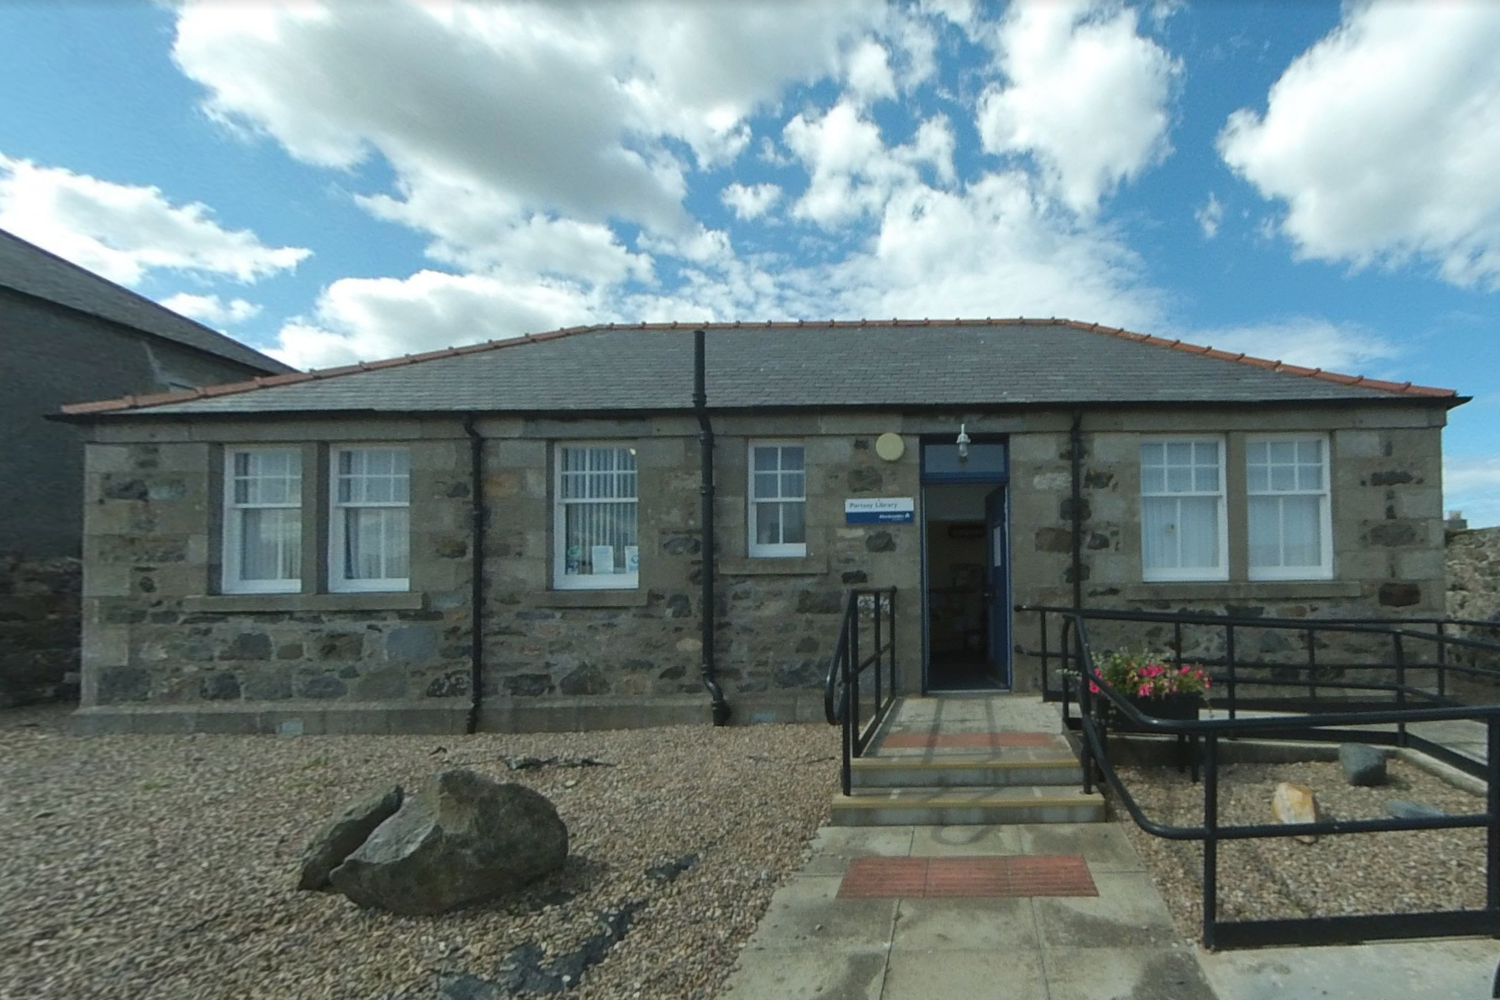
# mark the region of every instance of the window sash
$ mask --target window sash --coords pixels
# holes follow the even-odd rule
[[[1248,573],[1250,580],[1329,579],[1333,576],[1331,527],[1330,456],[1327,436],[1258,436],[1247,439],[1246,456],[1248,543]]]
[[[639,584],[638,472],[634,448],[611,444],[575,443],[557,445],[554,503],[554,586],[558,589],[633,589]]]
[[[1225,498],[1225,445],[1222,437],[1147,439],[1140,444],[1141,514],[1141,554],[1143,579],[1148,582],[1228,580],[1227,521]]]
[[[748,554],[752,557],[801,557],[806,555],[806,464],[805,445],[800,442],[763,442],[751,442],[749,450],[747,530],[748,534]]]
[[[331,592],[395,591],[409,589],[410,565],[410,457],[407,449],[376,446],[335,449],[330,465],[329,588]]]
[[[221,589],[224,593],[295,593],[301,590],[302,497],[301,450],[296,448],[231,449],[225,453],[223,538]]]

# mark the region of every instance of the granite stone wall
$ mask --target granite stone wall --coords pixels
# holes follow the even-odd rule
[[[192,424],[121,420],[95,427],[86,474],[83,728],[246,731],[451,730],[461,727],[470,703],[470,640],[477,620],[484,650],[481,726],[500,730],[566,729],[709,720],[709,703],[699,678],[703,614],[714,614],[718,672],[738,721],[821,718],[821,687],[848,587],[898,588],[897,631],[903,690],[919,691],[923,648],[920,440],[948,440],[961,423],[975,436],[1003,436],[1010,444],[1010,554],[1013,603],[1066,605],[1073,595],[1070,414],[1060,412],[916,414],[873,412],[716,416],[716,607],[701,608],[703,554],[697,426],[687,415],[634,420],[481,419],[485,532],[479,615],[470,607],[472,518],[468,439],[455,419],[222,421]],[[1441,613],[1444,589],[1439,470],[1440,410],[1119,411],[1084,415],[1081,458],[1082,590],[1087,606],[1158,610],[1188,609],[1297,618]],[[412,456],[410,591],[394,594],[331,594],[311,570],[299,595],[218,594],[218,477],[224,447],[243,442],[294,444],[305,449],[304,566],[326,564],[326,461],[333,444],[360,441],[406,444]],[[1334,580],[1278,582],[1248,580],[1243,465],[1248,435],[1278,430],[1327,432],[1332,452]],[[1212,432],[1226,441],[1229,580],[1210,583],[1143,583],[1141,576],[1139,445],[1144,436]],[[598,441],[635,448],[638,469],[639,585],[631,589],[557,590],[553,576],[553,463],[557,443]],[[802,441],[807,459],[807,555],[795,558],[749,558],[746,521],[748,443],[761,438]],[[846,525],[842,507],[850,497],[914,497],[919,510],[914,524]],[[1037,689],[1037,615],[1017,614],[1014,686]],[[1250,629],[1241,648],[1295,656],[1299,638]],[[1160,630],[1113,634],[1100,626],[1095,647],[1163,642]],[[906,452],[891,462],[877,456],[873,442],[884,431],[902,435]],[[1188,655],[1212,656],[1222,632],[1184,637]]]
[[[1500,626],[1500,527],[1453,532],[1449,535],[1446,550],[1448,577],[1446,609],[1449,617],[1494,621]]]
[[[80,561],[75,558],[27,558],[14,554],[0,556],[0,708],[74,697],[78,687],[80,628],[79,595]]]

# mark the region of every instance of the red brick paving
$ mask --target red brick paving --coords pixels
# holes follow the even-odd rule
[[[880,743],[881,748],[896,749],[924,748],[929,749],[984,749],[1010,747],[1051,747],[1060,742],[1059,737],[1045,733],[1013,732],[993,733],[890,733]]]
[[[1061,856],[989,856],[940,858],[864,857],[851,860],[837,895],[841,898],[925,898],[1067,896],[1098,896],[1097,890],[1082,855]]]

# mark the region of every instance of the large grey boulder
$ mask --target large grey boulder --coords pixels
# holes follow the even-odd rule
[[[371,833],[400,808],[403,798],[403,790],[398,784],[369,789],[348,806],[341,814],[323,827],[309,842],[303,853],[298,888],[304,890],[322,889],[329,885],[330,873],[365,842]]]
[[[1347,743],[1340,746],[1339,757],[1346,781],[1352,786],[1376,786],[1385,784],[1387,777],[1386,755],[1382,750],[1365,744]]]
[[[549,799],[520,784],[502,784],[467,769],[452,769],[432,777],[331,873],[332,885],[356,903],[408,915],[435,914],[507,894],[562,866],[568,855],[568,832]]]

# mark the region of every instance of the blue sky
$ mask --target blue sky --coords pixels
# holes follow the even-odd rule
[[[317,367],[595,321],[1058,315],[1338,370],[1454,388],[1475,399],[1453,412],[1445,438],[1446,501],[1476,524],[1500,524],[1500,346],[1500,60],[1500,3],[1243,3],[817,4],[165,4],[6,1],[0,16],[0,226],[301,367]]]

